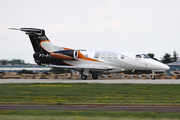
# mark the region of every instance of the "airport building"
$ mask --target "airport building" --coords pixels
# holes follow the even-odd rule
[[[167,73],[176,74],[180,74],[180,61],[175,61],[177,62],[174,62],[167,64],[170,68],[167,72]]]
[[[0,65],[0,72],[11,72],[16,73],[23,70],[23,69],[28,71],[32,71],[34,73],[40,73],[49,72],[49,71],[51,68],[47,66],[41,66],[37,65],[33,64],[35,65]]]

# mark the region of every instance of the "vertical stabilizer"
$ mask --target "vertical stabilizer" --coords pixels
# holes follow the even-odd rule
[[[18,29],[12,28],[10,29],[17,30],[18,30],[26,32],[26,33],[29,37],[32,45],[35,52],[35,53],[38,52],[49,52],[47,53],[54,51],[54,47],[47,37],[46,38],[45,31],[43,29],[31,28],[22,28]]]

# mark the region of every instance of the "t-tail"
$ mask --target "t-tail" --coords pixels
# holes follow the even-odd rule
[[[41,52],[45,53],[49,53],[55,50],[54,47],[49,40],[45,34],[45,31],[43,29],[31,28],[22,28],[18,29],[14,28],[9,28],[13,30],[18,30],[26,32],[26,33],[29,37],[32,44],[33,48],[35,52],[35,53],[39,52],[43,53]]]
[[[33,28],[22,28],[18,29],[14,28],[9,28],[12,30],[19,30],[25,32],[29,37],[33,47],[35,53],[33,55],[35,61],[38,65],[47,64],[54,64],[59,65],[57,64],[64,65],[68,65],[62,61],[64,60],[73,60],[77,58],[78,56],[78,51],[76,50],[71,49],[57,46],[54,46],[49,40],[45,34],[45,30],[41,29]]]

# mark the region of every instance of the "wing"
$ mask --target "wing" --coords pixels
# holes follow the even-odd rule
[[[70,66],[56,65],[49,65],[49,67],[54,67],[65,68],[78,69],[87,69],[95,71],[104,71],[108,70],[108,67],[96,66]]]

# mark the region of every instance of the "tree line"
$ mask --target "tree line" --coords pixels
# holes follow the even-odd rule
[[[7,60],[3,59],[1,60],[0,61],[0,65],[17,65],[15,64],[20,65],[25,65],[28,64],[23,61],[25,60],[17,59]]]
[[[179,58],[177,53],[178,52],[174,51],[172,56],[171,58],[171,54],[167,53],[165,53],[165,56],[164,54],[161,60],[159,60],[156,58],[153,57],[156,56],[152,53],[148,53],[147,55],[153,59],[161,62],[166,64],[169,63],[178,61],[178,57]]]

